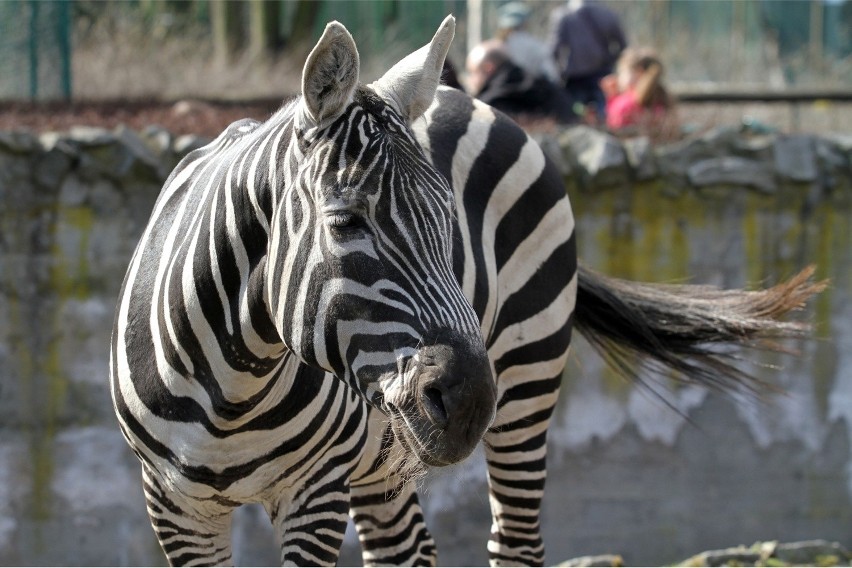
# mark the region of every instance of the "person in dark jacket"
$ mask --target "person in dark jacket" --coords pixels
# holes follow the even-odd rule
[[[602,78],[612,73],[620,54],[628,44],[618,15],[605,6],[591,0],[570,0],[565,7],[555,10],[551,15],[551,49],[562,74],[566,91],[574,102],[584,105],[594,113],[594,122],[601,124],[605,123],[606,100],[599,84]]]
[[[559,123],[566,124],[578,121],[571,108],[571,102],[562,88],[542,75],[535,75],[526,71],[511,60],[500,41],[496,40],[487,40],[474,48],[468,56],[466,64],[468,75],[468,88],[473,96],[515,118],[549,118]]]

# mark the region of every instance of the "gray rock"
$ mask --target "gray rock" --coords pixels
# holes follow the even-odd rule
[[[767,165],[760,162],[743,158],[729,156],[701,160],[688,167],[687,174],[688,180],[693,186],[701,188],[713,186],[748,187],[767,193],[775,192],[777,188],[773,173]]]
[[[570,164],[563,152],[558,140],[553,135],[546,133],[531,134],[531,136],[541,148],[542,150],[553,163],[561,175],[565,178],[569,177],[572,173],[572,169]]]
[[[54,189],[60,185],[72,166],[73,158],[68,151],[64,151],[60,144],[50,150],[40,155],[37,159],[35,164],[34,179],[42,188]]]
[[[776,135],[765,135],[759,135],[739,136],[731,143],[729,147],[722,149],[722,153],[728,153],[732,155],[758,160],[767,161],[772,159]]]
[[[720,155],[712,143],[704,138],[696,138],[680,141],[675,143],[654,148],[654,152],[660,175],[674,179],[686,177],[688,168],[697,161],[716,157]]]
[[[162,127],[155,125],[149,125],[140,134],[142,139],[151,150],[156,154],[160,156],[171,151],[174,138],[171,132]]]
[[[596,567],[619,567],[624,566],[624,562],[621,556],[617,555],[606,554],[606,555],[585,556],[567,560],[557,565],[563,567],[587,568]]]
[[[578,126],[565,131],[560,137],[560,143],[568,160],[576,169],[584,185],[602,188],[624,184],[629,180],[627,162],[624,150],[619,141],[613,136],[585,126]]]
[[[826,138],[816,138],[815,143],[817,158],[823,170],[828,172],[835,173],[839,171],[845,171],[848,176],[850,165],[850,154],[848,150],[844,151],[843,147],[834,140]]]
[[[166,166],[160,158],[145,142],[135,131],[124,126],[119,126],[116,130],[116,135],[119,141],[127,150],[135,162],[131,164],[131,168],[137,170],[138,175],[160,181],[164,181],[170,172],[165,170]]]
[[[59,204],[67,206],[78,206],[84,204],[88,196],[91,184],[83,181],[76,174],[72,174],[65,177],[59,188]]]
[[[738,546],[733,548],[718,550],[713,550],[700,553],[682,562],[679,566],[693,567],[706,566],[710,567],[727,566],[738,566],[753,565],[761,559],[762,555],[760,550],[753,547]]]
[[[208,138],[194,135],[182,135],[175,140],[172,149],[178,156],[182,157],[194,150],[202,147],[206,145],[211,141]]]
[[[123,204],[123,197],[128,188],[126,185],[122,188],[117,187],[115,183],[108,180],[99,180],[95,182],[88,184],[88,189],[90,197],[90,205],[96,214],[108,219],[117,212],[122,210]]]
[[[785,563],[794,565],[813,564],[821,564],[820,559],[824,562],[829,560],[833,557],[847,565],[852,558],[849,551],[837,542],[830,542],[823,540],[814,540],[794,543],[778,544],[774,552],[774,557]]]
[[[98,127],[82,126],[74,126],[69,131],[68,135],[74,142],[83,146],[96,146],[109,144],[115,141],[115,135],[110,131],[106,129]]]
[[[127,147],[130,152],[138,159],[155,168],[159,167],[159,157],[136,131],[121,124],[115,131],[116,137],[119,142]]]
[[[658,171],[654,156],[652,145],[650,139],[646,136],[630,138],[623,141],[623,145],[627,161],[633,173],[633,178],[639,181],[644,181],[652,179],[658,175]]]
[[[818,170],[814,148],[814,137],[807,135],[797,135],[785,136],[776,137],[773,149],[775,170],[782,179],[786,179],[796,182],[803,182],[807,183],[816,181],[818,174]]]
[[[0,150],[12,153],[28,153],[37,149],[39,145],[37,138],[31,133],[23,131],[4,131],[0,133]]]
[[[849,552],[839,543],[822,540],[813,540],[790,543],[779,543],[775,541],[759,542],[749,547],[741,546],[726,549],[703,552],[691,557],[678,565],[680,566],[813,566],[848,565],[852,557]]]
[[[833,133],[825,135],[825,139],[835,145],[844,153],[848,154],[852,153],[852,134]]]

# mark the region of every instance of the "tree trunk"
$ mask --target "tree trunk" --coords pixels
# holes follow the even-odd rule
[[[235,51],[241,46],[241,2],[234,0],[221,0],[210,3],[210,16],[213,34],[215,56],[218,62],[227,62]]]

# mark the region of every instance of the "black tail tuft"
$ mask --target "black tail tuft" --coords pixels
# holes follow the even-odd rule
[[[792,310],[801,308],[808,299],[825,289],[827,282],[812,282],[814,267],[808,267],[789,280],[764,290],[723,290],[711,286],[654,284],[640,283],[607,277],[580,265],[575,316],[577,328],[597,351],[621,373],[636,380],[639,369],[646,367],[657,371],[674,370],[680,380],[727,392],[735,391],[744,387],[754,392],[766,390],[768,385],[734,366],[735,354],[727,347],[740,346],[783,352],[788,351],[775,340],[806,336],[812,327],[808,323],[782,322],[777,319]]]

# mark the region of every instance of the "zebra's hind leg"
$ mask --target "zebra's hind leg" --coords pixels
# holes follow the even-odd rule
[[[213,566],[232,565],[231,538],[231,515],[233,508],[216,504],[211,506],[206,502],[198,502],[166,490],[155,474],[143,465],[143,484],[150,520],[163,550],[171,566]]]
[[[352,488],[351,510],[361,544],[364,566],[436,566],[436,548],[435,543],[425,524],[414,482],[405,483],[391,478]]]
[[[485,451],[489,476],[489,496],[492,513],[492,528],[488,546],[489,558],[492,566],[544,565],[544,547],[540,531],[540,511],[546,477],[546,432],[557,397],[561,380],[561,366],[558,360],[549,372],[559,369],[557,376],[532,378],[505,390],[499,400],[496,422],[485,435]],[[506,385],[513,371],[500,378]],[[530,373],[530,369],[516,368],[513,372]]]

